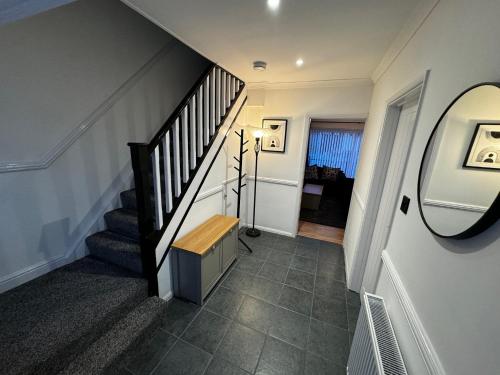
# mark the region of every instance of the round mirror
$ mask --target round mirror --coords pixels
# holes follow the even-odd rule
[[[500,83],[484,83],[472,87],[464,92],[451,103],[441,117],[433,130],[426,147],[419,174],[418,197],[420,213],[425,224],[436,236],[452,238],[466,238],[476,235],[498,220],[500,213]]]

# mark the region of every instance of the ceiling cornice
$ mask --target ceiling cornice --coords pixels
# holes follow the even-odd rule
[[[247,82],[247,88],[250,89],[282,90],[295,89],[318,88],[343,87],[373,86],[373,81],[369,78],[350,78],[348,79],[340,79],[322,80],[308,81],[286,82]]]
[[[425,22],[434,10],[440,1],[441,0],[423,0],[415,10],[409,20],[404,26],[396,38],[387,50],[378,66],[374,71],[371,78],[375,84],[390,67],[406,47]]]

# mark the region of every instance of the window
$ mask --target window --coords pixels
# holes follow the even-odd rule
[[[315,165],[336,168],[340,168],[348,178],[354,178],[358,161],[358,157],[362,138],[362,130],[328,129],[319,129],[311,128],[309,138],[308,161],[309,166]]]

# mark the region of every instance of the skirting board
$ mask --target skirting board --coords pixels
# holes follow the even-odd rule
[[[280,230],[272,228],[256,225],[255,224],[255,228],[259,229],[259,230],[272,233],[289,237],[295,237],[295,235],[293,233]],[[247,225],[250,226],[252,225]]]
[[[398,273],[392,261],[388,252],[384,250],[382,253],[382,258],[383,264],[386,269],[392,284],[396,292],[397,297],[419,348],[420,352],[430,374],[435,375],[444,375],[446,374],[437,354],[418,316],[410,298]]]

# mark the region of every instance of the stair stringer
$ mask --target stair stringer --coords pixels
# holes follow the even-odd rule
[[[155,250],[157,268],[161,264],[161,266],[158,271],[158,280],[159,296],[168,301],[172,296],[172,283],[171,276],[170,255],[166,254],[166,259],[161,263],[165,253],[167,253],[194,202],[207,174],[225,141],[230,132],[234,130],[234,125],[239,114],[246,101],[247,95],[247,90],[245,86],[242,92],[221,125],[215,140],[206,155],[184,196],[181,202],[164,232]]]

